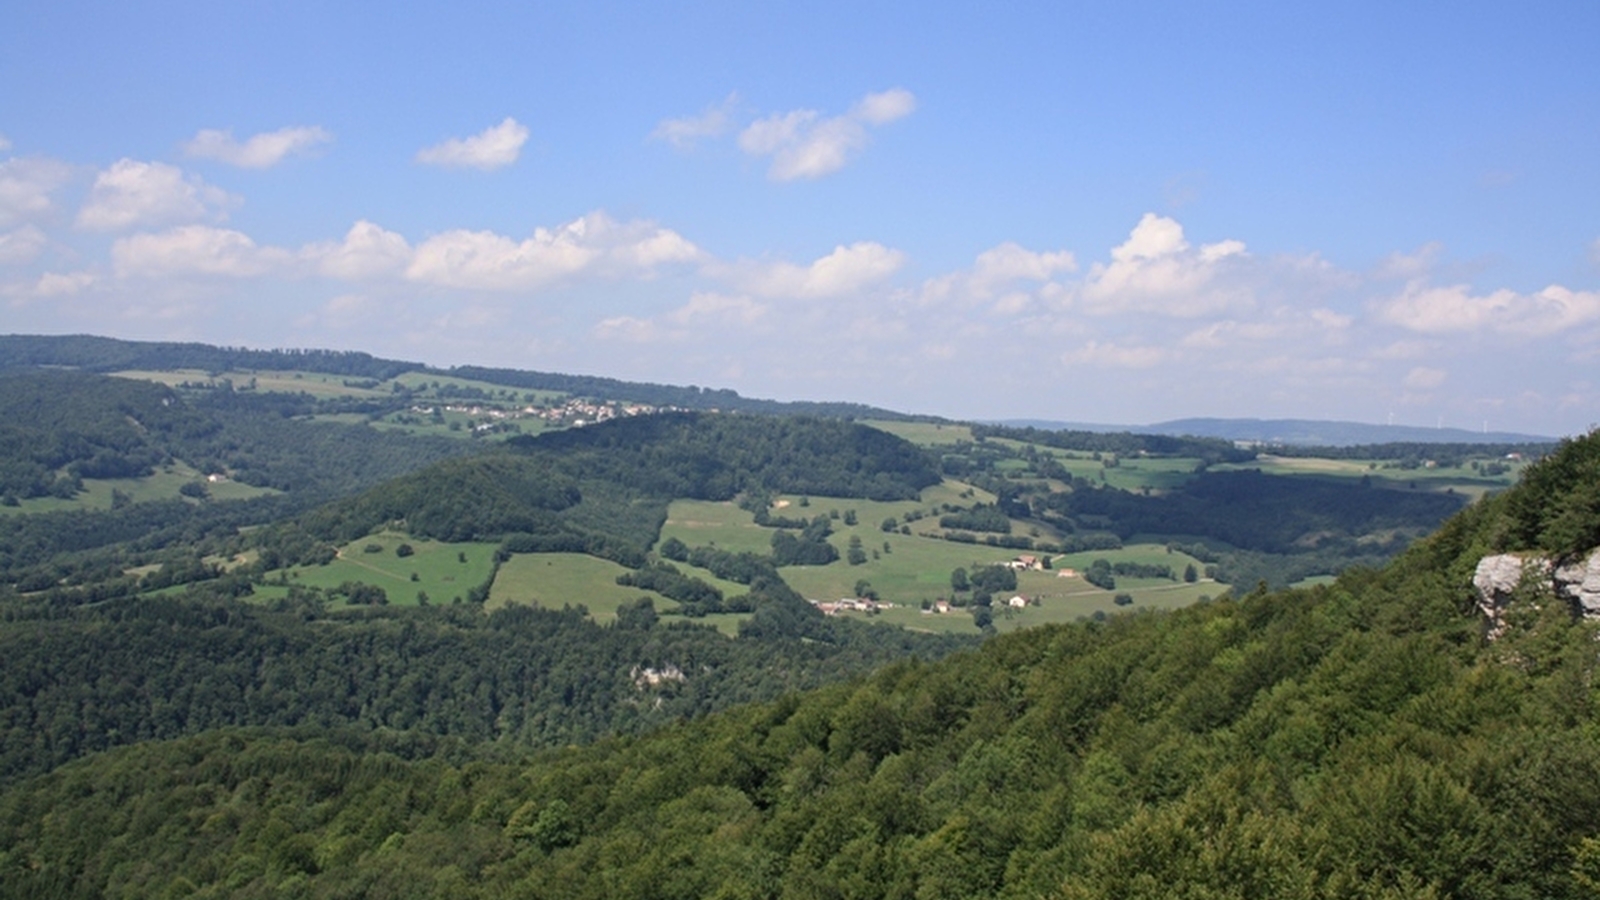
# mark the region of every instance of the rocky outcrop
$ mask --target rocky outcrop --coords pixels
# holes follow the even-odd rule
[[[1490,640],[1497,638],[1505,629],[1504,612],[1520,588],[1536,586],[1567,602],[1577,616],[1600,618],[1600,547],[1584,558],[1558,566],[1544,556],[1501,554],[1482,558],[1476,568],[1473,580],[1478,606],[1488,622]],[[1540,584],[1529,585],[1527,579],[1536,579]]]
[[[1587,558],[1556,568],[1554,575],[1557,593],[1573,603],[1577,612],[1587,617],[1600,617],[1600,549],[1595,549]]]

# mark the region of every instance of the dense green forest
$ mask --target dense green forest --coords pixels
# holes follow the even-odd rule
[[[414,738],[390,731],[224,729],[97,754],[12,785],[0,798],[0,887],[7,896],[574,897],[636,898],[761,897],[1591,897],[1600,885],[1600,743],[1596,736],[1595,628],[1534,580],[1527,583],[1498,641],[1486,641],[1469,585],[1478,558],[1495,551],[1541,550],[1570,557],[1600,538],[1600,434],[1567,443],[1514,490],[1473,505],[1382,569],[1350,571],[1329,587],[1244,595],[1178,611],[1024,630],[939,662],[897,662],[863,679],[679,723],[656,733],[519,757],[501,745]]]
[[[351,353],[268,351],[71,338],[0,337],[0,835],[0,896],[611,897],[1584,897],[1600,887],[1600,749],[1594,723],[1594,631],[1543,585],[1527,583],[1493,643],[1475,613],[1470,577],[1483,554],[1515,550],[1574,560],[1600,543],[1600,434],[1570,442],[1529,469],[1518,488],[1483,499],[1386,480],[1385,469],[1457,464],[1475,492],[1510,481],[1502,448],[1460,447],[1459,459],[1397,447],[1351,456],[1355,477],[1287,475],[1224,441],[904,422],[926,446],[847,419],[880,412],[850,405],[761,405],[729,393],[497,370],[438,370]],[[1043,555],[1144,545],[1152,556],[1089,562],[1083,582],[1180,578],[1163,560],[1191,558],[1183,588],[1204,577],[1244,586],[1344,571],[1329,586],[1223,595],[1176,612],[1112,615],[980,639],[930,634],[822,615],[784,580],[847,565],[862,598],[877,558],[941,560],[935,584],[979,596],[1018,589],[1016,569],[967,561],[963,543]],[[594,393],[720,413],[661,410],[580,427],[409,432],[393,416],[427,417],[416,374],[435,376],[426,396],[534,401],[508,389]],[[484,608],[497,573],[538,552],[606,559],[604,582],[657,597],[612,601],[602,625],[579,601]],[[476,571],[454,603],[428,604],[413,569],[405,606],[350,572],[409,540]],[[98,372],[173,370],[291,372],[269,391],[221,377],[167,386]],[[660,537],[678,500],[719,521],[715,542]]]
[[[628,610],[615,627],[599,627],[578,609],[544,610],[517,605],[485,615],[477,605],[331,611],[311,598],[261,605],[198,589],[187,596],[129,599],[65,609],[41,603],[8,605],[0,643],[0,782],[47,770],[77,756],[127,743],[175,737],[233,725],[293,726],[410,732],[521,749],[568,744],[657,726],[673,720],[832,681],[908,655],[940,656],[973,642],[821,617],[799,598],[767,596],[740,640],[730,640],[711,629],[660,622],[648,600]],[[650,684],[643,673],[677,673]]]

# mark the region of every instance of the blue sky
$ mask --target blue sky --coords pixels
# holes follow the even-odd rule
[[[1600,422],[1600,3],[1139,4],[1018,3],[959,9],[908,3],[701,4],[105,3],[12,4],[0,41],[0,331],[190,340],[260,347],[333,347],[446,365],[472,363],[733,388],[749,396],[851,400],[963,418],[1026,417],[1133,424],[1190,416],[1303,417],[1573,434]]]

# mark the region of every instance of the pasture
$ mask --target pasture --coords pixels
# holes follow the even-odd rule
[[[261,488],[233,481],[207,482],[205,476],[187,464],[180,461],[159,468],[151,475],[140,478],[84,479],[82,492],[70,499],[48,497],[25,499],[16,507],[0,506],[0,515],[79,510],[109,510],[113,507],[114,491],[134,502],[179,498],[182,486],[194,482],[205,483],[207,495],[213,501],[241,500],[278,492],[269,488]]]
[[[268,575],[268,583],[282,578],[282,582],[326,589],[336,588],[346,582],[364,583],[383,588],[391,605],[414,605],[420,602],[419,593],[425,593],[430,604],[452,603],[458,596],[464,600],[470,591],[488,579],[493,569],[493,556],[498,544],[485,542],[451,543],[411,537],[397,532],[387,531],[355,540],[340,548],[336,559],[323,566],[297,566]],[[410,545],[413,552],[408,556],[400,556],[397,551],[402,544]]]
[[[1476,501],[1488,493],[1509,488],[1521,477],[1528,463],[1517,461],[1478,459],[1479,463],[1500,463],[1508,469],[1499,475],[1487,475],[1471,467],[1472,459],[1459,466],[1426,465],[1403,467],[1391,461],[1285,457],[1263,454],[1250,463],[1220,465],[1213,467],[1214,472],[1257,469],[1267,474],[1350,479],[1368,479],[1374,487],[1398,490],[1460,493]]]
[[[252,390],[259,392],[306,393],[317,399],[342,397],[359,398],[375,398],[389,395],[392,390],[382,383],[375,387],[361,387],[355,385],[368,383],[371,379],[311,372],[268,370],[234,370],[216,373],[195,369],[172,370],[128,370],[112,373],[116,377],[153,381],[176,388],[186,384],[190,387],[217,388],[226,380],[236,390]]]
[[[863,420],[861,424],[895,435],[921,447],[933,447],[972,441],[973,437],[969,426],[949,423],[872,420]]]
[[[659,613],[677,608],[677,603],[653,591],[618,585],[615,578],[629,570],[614,562],[579,553],[537,553],[514,555],[500,567],[486,605],[489,610],[516,603],[553,609],[583,605],[594,621],[603,623],[615,620],[617,608],[642,596],[650,597]]]

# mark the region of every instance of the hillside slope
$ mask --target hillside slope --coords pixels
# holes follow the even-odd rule
[[[408,747],[403,759],[381,741],[235,731],[133,747],[69,765],[0,796],[0,886],[8,896],[187,893],[197,896],[822,897],[1585,897],[1600,884],[1600,741],[1596,741],[1595,631],[1534,584],[1501,640],[1489,644],[1472,608],[1470,577],[1478,557],[1495,550],[1580,551],[1600,530],[1596,472],[1600,434],[1566,444],[1513,492],[1470,508],[1383,570],[1350,573],[1328,588],[1252,595],[1175,612],[1019,632],[940,663],[899,663],[863,681],[712,716],[655,734],[514,762],[462,747]]]

